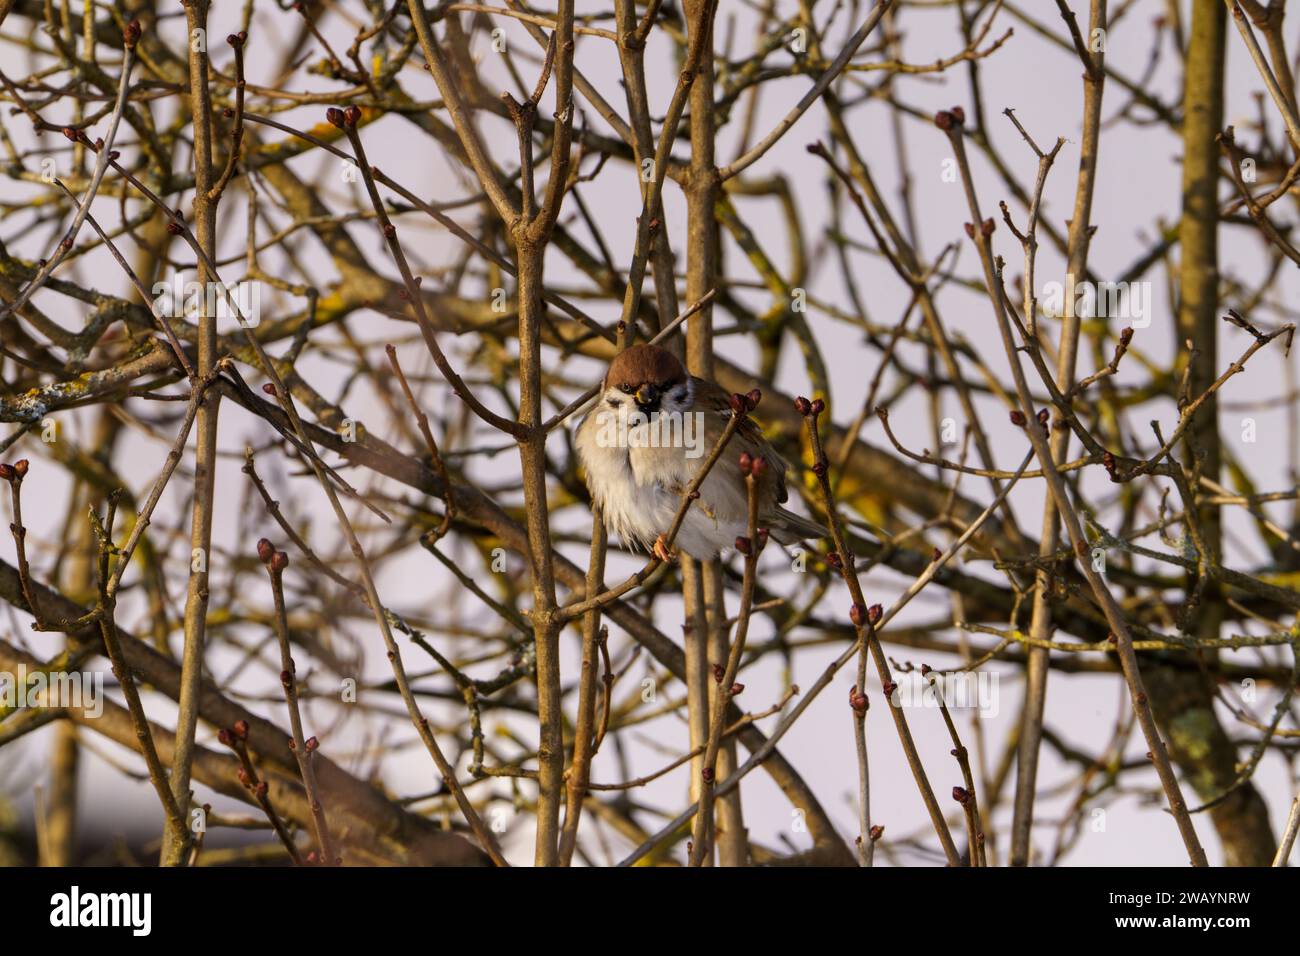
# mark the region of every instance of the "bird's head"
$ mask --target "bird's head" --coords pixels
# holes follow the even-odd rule
[[[604,379],[602,401],[606,406],[624,413],[639,412],[647,417],[656,412],[681,413],[688,409],[692,402],[690,379],[680,361],[672,352],[653,345],[639,344],[624,350],[612,361]]]

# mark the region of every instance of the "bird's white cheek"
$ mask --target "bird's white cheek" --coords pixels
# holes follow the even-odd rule
[[[665,395],[662,404],[663,410],[676,414],[684,414],[688,412],[692,403],[688,389],[682,388],[670,392]]]

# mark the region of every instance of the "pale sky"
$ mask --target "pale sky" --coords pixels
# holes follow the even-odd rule
[[[1021,182],[1032,185],[1036,160],[1001,111],[1009,106],[1042,147],[1066,137],[1045,192],[1044,216],[1062,228],[1072,206],[1080,129],[1081,65],[1002,12],[991,37],[1014,25],[1016,34],[980,66],[990,133]],[[1180,142],[1161,126],[1108,125],[1101,148],[1090,267],[1101,280],[1114,279],[1149,246],[1159,224],[1177,221]],[[856,834],[856,771],[847,692],[852,666],[843,670],[780,744],[850,841]],[[1271,347],[1223,391],[1222,433],[1263,490],[1287,489],[1285,420],[1275,398],[1285,390],[1281,350]],[[1182,865],[1187,857],[1171,817],[1145,799],[1158,788],[1150,772],[1123,778],[1131,790],[1105,801],[1104,831],[1086,830],[1064,862],[1069,865]],[[948,140],[927,121],[904,123],[922,255],[928,262],[949,242],[959,242],[955,271],[962,278],[978,277],[978,264],[961,228],[968,217],[960,185],[943,180]],[[904,863],[943,862],[872,676],[868,723],[874,821],[886,825],[886,841],[918,834],[928,854],[903,853]],[[364,130],[368,151],[384,172],[435,202],[465,196],[468,185],[406,120],[392,115]],[[1046,725],[1068,743],[1093,754],[1105,745],[1125,697],[1119,676],[1087,677],[1051,674]],[[828,219],[826,169],[804,147],[827,134],[826,116],[818,104],[747,174],[754,179],[782,174],[790,181],[811,254]],[[85,824],[152,834],[162,819],[147,783],[126,778],[95,755],[83,767]],[[812,311],[809,318],[829,365],[835,421],[846,424],[861,404],[879,357],[853,328]],[[629,262],[640,199],[630,166],[613,161],[584,191],[617,264]],[[968,340],[996,373],[1007,369],[987,298],[949,285],[937,297],[949,331]],[[439,566],[417,549],[380,578],[380,593],[395,607],[437,616],[447,581]],[[742,787],[752,838],[768,846],[808,846],[785,799],[760,769]],[[958,831],[960,810],[946,795],[961,778],[938,710],[921,708],[908,713],[932,782]],[[1139,0],[1108,36],[1107,63],[1134,82],[1143,77],[1159,1]],[[884,192],[894,203],[898,173],[891,123],[883,105],[854,111],[852,133]],[[905,60],[920,64],[960,49],[952,10],[905,11]],[[872,321],[893,324],[907,301],[906,290],[884,261],[858,252],[853,266]],[[663,717],[627,733],[630,772],[652,771],[686,748],[683,720]],[[1040,802],[1034,845],[1049,852],[1077,772],[1044,747],[1039,792],[1062,790]],[[972,113],[964,66],[941,77],[902,78],[899,96],[924,115],[959,104]],[[1230,25],[1227,121],[1243,131],[1257,113],[1252,97],[1263,87]],[[1021,276],[1021,247],[1001,224],[996,203],[1007,198],[1018,226],[1025,215],[981,157],[973,153],[981,204],[999,223],[995,250],[1008,259],[1008,277]],[[1165,270],[1151,270],[1151,324],[1138,332],[1134,345],[1164,363],[1176,344]],[[1021,682],[1017,668],[994,664],[998,713],[979,722],[993,763],[1019,710]],[[1259,237],[1238,226],[1222,226],[1219,235],[1226,272],[1256,282],[1270,261]],[[437,780],[423,748],[407,746],[383,760],[384,782],[396,794],[426,792]],[[42,731],[0,755],[0,771],[29,815],[31,771],[42,764],[49,737]],[[268,83],[279,60],[251,54],[296,30],[296,16],[267,8],[251,30],[248,79]],[[589,36],[578,41],[577,63],[611,101],[625,110],[612,46]],[[61,473],[30,488],[32,538],[56,534],[67,492]],[[219,476],[218,542],[232,548],[246,489],[233,456]],[[771,199],[744,199],[740,213],[779,264],[787,261],[780,215]],[[1296,791],[1281,760],[1270,754],[1255,774],[1276,832]],[[781,697],[787,678],[774,655],[744,673],[746,709],[763,710]],[[458,242],[437,227],[417,228],[409,215],[402,233],[414,260],[429,265],[447,261]],[[1000,467],[1015,468],[1025,451],[1025,438],[996,406],[981,406]],[[755,130],[761,135],[805,92],[812,80],[799,76],[766,85]],[[637,799],[673,817],[688,805],[684,767],[639,791]],[[920,391],[891,410],[895,432],[917,450],[930,443]],[[650,43],[652,114],[661,117],[676,77],[663,37]],[[812,297],[852,309],[831,256],[821,255],[807,283]],[[121,450],[141,465],[129,474],[138,489],[152,482],[166,449],[134,433]],[[229,405],[222,414],[222,447],[234,453],[267,430]],[[106,255],[67,271],[69,276],[124,295],[127,285]],[[1037,536],[1043,504],[1040,483],[1025,481],[1011,497],[1022,528]],[[1266,560],[1251,524],[1229,509],[1228,528],[1246,548],[1230,552],[1243,570]],[[806,689],[842,647],[802,649],[788,678]],[[1169,104],[1177,99],[1175,54],[1166,35],[1160,68],[1145,88]],[[532,858],[532,826],[524,815],[509,820],[504,845],[513,862]],[[929,590],[898,619],[900,627],[947,615],[943,593]],[[317,488],[295,478],[296,503],[323,535],[327,508]],[[513,132],[495,119],[482,124],[494,155],[507,168],[515,163]],[[680,192],[670,182],[665,191],[666,216],[680,266],[685,214]],[[501,24],[530,84],[536,45],[511,21]],[[863,585],[886,605],[908,582],[889,570],[874,570]],[[788,393],[808,392],[808,377],[791,345],[777,383]],[[389,673],[378,635],[361,626],[368,678]],[[394,273],[369,221],[348,228],[385,273]],[[992,826],[1002,863],[1008,847],[1013,773]],[[234,201],[225,212],[223,253],[242,250],[244,217]],[[329,746],[337,760],[368,739],[361,720],[346,724]],[[725,2],[722,17],[736,16],[736,49],[746,49],[754,32],[749,7]],[[1038,261],[1040,284],[1063,279],[1063,260],[1044,238]],[[475,39],[494,88],[510,85],[487,35]],[[895,662],[950,667],[956,660],[887,644]],[[1250,344],[1246,333],[1226,327],[1220,333],[1221,368]],[[654,608],[661,631],[680,635],[680,604],[667,596]],[[1135,429],[1157,414],[1167,431],[1177,415],[1171,400],[1130,415]],[[369,391],[357,389],[348,406],[358,419],[383,421]],[[85,317],[46,290],[38,300],[66,323],[77,327]],[[369,313],[362,328],[369,343],[406,330]],[[754,348],[727,336],[717,351],[742,365],[756,360]],[[610,783],[620,770],[608,746],[597,758],[592,779]],[[290,111],[278,118],[304,128],[322,120],[324,105]],[[518,474],[512,452],[475,471],[479,478]],[[436,95],[427,75],[406,71],[402,84],[417,99]],[[225,36],[242,5],[223,3],[214,15],[213,35]],[[1104,115],[1113,118],[1129,101],[1121,86],[1107,85]],[[304,369],[326,394],[338,367],[315,362]],[[330,90],[338,85],[299,70],[290,89]],[[1196,822],[1212,863],[1222,857],[1207,816]],[[983,505],[990,499],[986,482],[967,477],[961,490]],[[170,724],[175,708],[153,695],[146,702],[153,718]],[[42,648],[12,617],[0,614],[0,630]],[[549,261],[551,282],[577,281],[558,254]],[[565,637],[565,681],[576,676],[576,637]],[[584,528],[587,516],[573,508],[555,523],[566,531]],[[848,596],[837,590],[825,599],[822,614],[844,613]],[[27,64],[8,47],[0,46],[6,72],[26,72]],[[352,187],[338,180],[323,194],[336,210]],[[871,242],[854,209],[842,216],[855,239]],[[565,371],[595,381],[600,368],[576,359]],[[753,278],[732,245],[725,258],[734,275]],[[770,638],[773,626],[760,616],[750,630],[751,643]],[[1224,713],[1230,736],[1254,740],[1255,732]],[[305,262],[322,253],[318,242],[303,238],[295,249]],[[89,416],[67,416],[72,436],[85,441]],[[6,227],[0,235],[16,254],[36,254]],[[1032,4],[1058,34],[1064,34],[1052,4]],[[353,32],[335,21],[326,35],[346,48]],[[1103,497],[1111,486],[1095,467],[1086,487]],[[1297,292],[1291,265],[1283,265],[1277,292]],[[1256,418],[1257,443],[1240,444],[1244,417]],[[610,651],[625,660],[629,639],[613,628]],[[1258,718],[1272,713],[1271,687],[1251,707]],[[778,552],[765,555],[765,574],[781,574],[784,561]],[[841,16],[825,48],[833,55],[846,33]],[[888,446],[874,419],[862,432],[867,442]],[[410,727],[391,721],[389,740],[411,741]],[[611,133],[597,114],[579,100],[591,129]],[[626,557],[611,564],[609,580],[641,563]],[[531,740],[536,722],[508,719],[509,726]],[[717,154],[724,162],[735,156],[734,138],[723,137]],[[33,194],[5,179],[0,199]],[[441,392],[428,393],[430,413],[446,411]],[[402,644],[408,667],[423,670],[426,662]],[[967,746],[975,746],[969,711],[960,722]],[[1271,407],[1239,412],[1234,403],[1269,400]],[[180,607],[185,582],[178,571],[170,581]],[[1118,376],[1122,384],[1140,379],[1132,361]],[[222,674],[235,659],[222,652],[212,666]],[[116,202],[102,199],[95,206],[109,221]],[[94,747],[121,759],[125,752],[98,740]],[[282,705],[252,704],[282,720]],[[945,394],[945,413],[959,415],[955,399]],[[304,173],[318,168],[313,157],[294,166]],[[166,501],[173,510],[184,500],[175,488]],[[211,743],[216,729],[200,726],[200,740]],[[0,555],[12,562],[12,541],[3,540]],[[1130,757],[1146,749],[1135,732]],[[1284,525],[1289,513],[1281,506],[1270,511]],[[769,301],[762,293],[743,297],[758,306]],[[583,304],[607,320],[611,309]],[[585,548],[567,548],[585,566]],[[1274,140],[1280,126],[1267,105]],[[584,1],[579,12],[607,6]],[[6,117],[17,137],[27,130]],[[1094,370],[1085,352],[1080,372]],[[273,680],[258,691],[278,694]],[[912,366],[920,352],[903,350]],[[719,310],[719,328],[732,320]]]

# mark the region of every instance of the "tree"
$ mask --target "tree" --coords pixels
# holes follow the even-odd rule
[[[114,768],[149,776],[162,838],[161,862],[535,864],[638,862],[1017,865],[1068,862],[1104,830],[1106,813],[1138,793],[1160,848],[1199,865],[1285,863],[1300,823],[1297,802],[1276,837],[1258,768],[1294,758],[1300,445],[1287,272],[1299,261],[1284,210],[1300,172],[1300,125],[1280,3],[1204,0],[1143,26],[1129,4],[1030,10],[1002,1],[746,4],[615,0],[612,11],[468,3],[165,5],[122,0],[106,5],[0,2],[0,39],[25,55],[0,70],[9,195],[0,217],[0,454],[13,530],[0,581],[15,626],[0,644],[11,696],[0,713],[0,747],[39,753],[48,784],[34,810],[41,862],[85,859],[83,833],[110,818],[76,815],[78,787],[107,787],[93,738],[126,748]],[[618,351],[655,341],[734,395],[731,425],[703,467],[735,453],[726,440],[751,415],[791,464],[790,493],[828,532],[823,541],[781,547],[754,520],[734,552],[712,561],[646,559],[607,534],[578,469],[571,430]],[[1116,156],[1134,142],[1180,149],[1181,196],[1135,246],[1104,195],[1133,188]],[[1240,133],[1224,125],[1230,23],[1272,105]],[[1110,727],[1076,709],[1089,687],[1116,690]],[[924,827],[913,833],[880,813],[901,801]],[[1067,75],[1072,102],[1034,96]],[[837,797],[856,790],[851,820]]]

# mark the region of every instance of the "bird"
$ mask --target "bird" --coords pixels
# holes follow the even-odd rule
[[[732,397],[717,384],[688,374],[675,353],[654,344],[637,344],[622,350],[610,363],[594,403],[576,429],[575,446],[594,505],[598,505],[607,531],[618,535],[626,546],[648,550],[665,563],[675,559],[667,539],[685,492],[707,460],[734,413]],[[697,560],[709,560],[736,546],[737,540],[748,536],[748,497],[740,456],[765,459],[765,466],[755,470],[759,483],[758,526],[783,545],[827,536],[826,528],[785,508],[787,464],[772,447],[752,419],[744,419],[701,485],[672,544]]]

